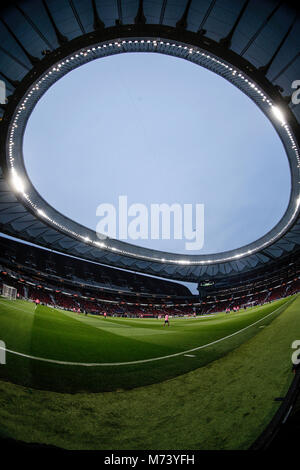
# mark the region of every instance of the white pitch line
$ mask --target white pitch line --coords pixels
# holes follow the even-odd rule
[[[134,361],[125,362],[105,363],[83,363],[77,362],[61,361],[57,360],[38,357],[25,354],[10,350],[6,348],[0,346],[0,350],[4,350],[9,353],[23,357],[38,361],[58,364],[63,365],[75,366],[94,367],[120,366],[127,365],[132,365],[145,363],[157,361],[175,357],[193,352],[202,349],[206,348],[210,346],[218,343],[236,335],[259,323],[273,314],[285,305],[290,304],[293,298],[287,302],[276,309],[272,312],[262,318],[242,329],[236,332],[214,341],[210,343],[177,353],[169,355],[147,359]]]

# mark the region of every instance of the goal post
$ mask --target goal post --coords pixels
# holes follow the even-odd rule
[[[17,289],[11,286],[4,284],[3,283],[2,292],[2,296],[11,300],[16,300],[17,296]]]

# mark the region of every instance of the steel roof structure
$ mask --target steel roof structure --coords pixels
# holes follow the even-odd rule
[[[293,97],[295,80],[300,79],[300,18],[289,2],[270,0],[161,0],[114,0],[105,2],[93,0],[21,0],[0,5],[0,77],[6,84],[8,99],[6,104],[1,105],[0,142],[0,230],[4,233],[61,252],[104,264],[174,279],[197,282],[202,279],[229,277],[270,266],[300,252],[300,162],[299,153],[300,131],[300,106]],[[292,188],[289,206],[281,221],[265,236],[244,247],[218,254],[190,256],[159,252],[111,239],[100,241],[93,232],[62,215],[41,198],[31,183],[23,163],[22,142],[25,126],[35,104],[51,85],[66,73],[88,61],[108,55],[132,51],[155,52],[173,55],[192,61],[217,73],[237,86],[256,103],[270,120],[282,141],[290,163]],[[15,189],[10,182],[14,176]]]

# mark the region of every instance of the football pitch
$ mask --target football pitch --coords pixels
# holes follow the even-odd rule
[[[264,306],[234,313],[194,318],[175,318],[170,320],[170,326],[164,326],[163,320],[153,319],[133,319],[87,315],[56,309],[24,301],[11,301],[0,299],[0,323],[1,339],[5,342],[7,350],[7,362],[4,372],[7,378],[23,385],[46,389],[71,392],[82,391],[110,391],[136,387],[165,380],[205,365],[217,359],[250,338],[282,311],[288,301],[284,300]]]
[[[6,343],[6,364],[0,365],[0,430],[5,435],[20,439],[53,444],[68,448],[139,449],[188,449],[247,448],[269,422],[279,405],[274,399],[285,394],[292,379],[291,368],[291,345],[300,331],[300,297],[294,296],[265,305],[229,314],[220,313],[213,316],[171,319],[169,327],[163,325],[163,320],[151,319],[107,318],[64,311],[19,300],[15,301],[0,299],[0,339]],[[28,432],[31,427],[39,432]]]

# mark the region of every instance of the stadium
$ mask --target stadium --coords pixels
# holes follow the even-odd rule
[[[61,0],[19,0],[0,4],[0,73],[2,96],[0,107],[0,272],[2,291],[0,302],[0,435],[3,440],[70,449],[116,450],[233,450],[260,449],[293,444],[285,437],[299,419],[299,367],[291,360],[300,332],[300,214],[300,109],[293,84],[300,76],[300,19],[292,3],[273,0],[134,0]],[[66,216],[44,199],[31,180],[24,161],[23,148],[25,129],[36,105],[51,87],[70,72],[92,61],[129,53],[156,53],[188,61],[212,72],[236,87],[253,102],[271,124],[283,146],[289,166],[291,187],[287,208],[277,224],[263,236],[244,246],[216,253],[191,255],[157,250],[110,238],[100,240],[93,230]],[[198,284],[198,295],[191,293],[185,282]],[[161,326],[166,315],[171,325]]]

